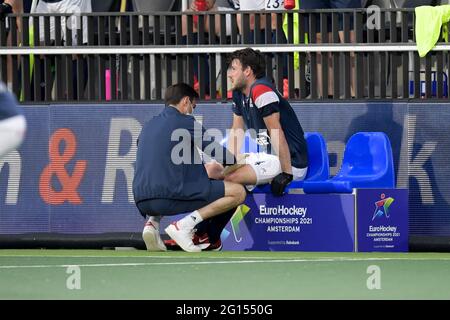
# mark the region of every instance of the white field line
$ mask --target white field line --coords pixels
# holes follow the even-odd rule
[[[13,258],[20,258],[24,257],[29,258],[87,258],[138,258],[150,259],[152,258],[163,259],[192,259],[196,258],[201,259],[253,259],[257,260],[260,259],[274,259],[270,257],[257,257],[259,256],[251,257],[245,256],[241,257],[237,256],[204,256],[206,257],[194,256],[196,257],[185,255],[186,256],[166,255],[149,255],[147,256],[143,255],[139,256],[129,255],[114,255],[110,256],[100,255],[64,255],[0,255],[0,259],[4,257]],[[331,257],[322,257],[325,259],[331,259]],[[288,257],[284,259],[289,259]]]
[[[133,255],[113,255],[109,256],[103,255],[31,255],[17,255],[12,254],[8,255],[0,255],[0,260],[5,257],[6,258],[72,258],[112,258],[110,259],[119,258],[133,258],[154,259],[152,258],[161,259],[237,259],[268,260],[274,260],[274,257],[264,256],[224,256],[220,255],[214,256],[193,256],[185,255],[183,256],[171,255],[168,250],[168,254],[154,255],[141,255],[137,256]],[[340,261],[341,260],[353,260],[357,259],[368,260],[383,260],[387,259],[400,260],[450,260],[450,254],[446,257],[442,258],[436,257],[409,257],[407,252],[404,257],[366,257],[368,258],[360,257],[328,257],[326,256],[314,258],[303,258],[303,260],[332,260]],[[299,259],[301,258],[280,257],[275,260],[286,260]]]
[[[73,266],[84,267],[124,267],[147,266],[155,266],[186,265],[203,265],[226,264],[247,264],[270,263],[288,263],[321,262],[344,262],[357,261],[361,262],[368,261],[399,261],[403,260],[412,261],[450,261],[450,259],[442,258],[431,259],[421,258],[412,259],[402,258],[336,258],[332,258],[328,259],[284,259],[262,260],[249,260],[227,261],[201,261],[169,262],[127,263],[113,263],[91,264],[75,264],[53,265],[8,265],[0,266],[0,269],[38,268],[65,268]]]

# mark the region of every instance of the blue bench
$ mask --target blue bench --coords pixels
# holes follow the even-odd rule
[[[308,153],[308,162],[309,162],[307,174],[305,180],[299,181],[293,181],[286,187],[286,191],[288,194],[290,189],[298,189],[303,188],[304,181],[323,181],[329,179],[329,161],[328,154],[325,141],[323,137],[320,133],[316,132],[305,132],[305,138],[307,143]],[[271,192],[269,184],[265,184],[256,187],[253,191],[253,193],[269,193]]]
[[[336,176],[325,181],[305,181],[303,185],[303,189],[305,193],[352,193],[354,188],[395,188],[395,183],[394,168],[391,144],[386,134],[382,132],[359,132],[352,135],[346,145],[342,166]]]

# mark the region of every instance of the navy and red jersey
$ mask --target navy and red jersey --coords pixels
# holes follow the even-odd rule
[[[280,93],[275,89],[270,81],[266,78],[262,78],[255,81],[250,90],[249,98],[240,91],[236,90],[233,93],[233,113],[239,116],[242,116],[247,129],[253,129],[258,136],[254,137],[257,143],[267,149],[267,153],[271,152],[270,136],[264,121],[264,118],[276,112],[280,113],[280,124],[286,138],[291,156],[291,165],[297,168],[304,168],[308,166],[307,149],[306,141],[304,137],[304,132],[294,111],[288,101],[282,97]]]

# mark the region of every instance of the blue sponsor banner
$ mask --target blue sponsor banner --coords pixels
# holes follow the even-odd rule
[[[136,141],[143,123],[160,112],[163,106],[135,105],[129,108],[122,106],[111,106],[54,105],[29,107],[24,108],[28,124],[26,137],[21,147],[0,161],[0,234],[44,233],[95,234],[118,232],[141,232],[144,220],[135,206],[131,190],[136,150]]]
[[[164,106],[155,104],[87,105],[54,105],[24,106],[25,115],[28,121],[28,133],[21,147],[0,161],[0,234],[37,233],[41,232],[70,233],[136,232],[142,231],[143,219],[133,204],[131,192],[131,179],[134,169],[136,139],[144,122],[159,113]],[[331,175],[335,175],[341,164],[346,141],[352,134],[362,131],[382,131],[388,135],[392,145],[396,174],[397,188],[409,188],[409,230],[411,235],[450,236],[450,172],[448,159],[450,154],[450,116],[448,103],[390,103],[384,102],[368,103],[294,103],[293,107],[305,131],[322,133],[327,143]],[[199,104],[195,112],[201,119],[206,128],[217,128],[223,132],[232,125],[231,104]],[[52,158],[49,152],[49,142],[55,146]],[[58,169],[62,166],[67,174]]]
[[[358,238],[357,250],[361,252],[386,251],[403,252],[408,252],[408,190],[404,189],[358,189],[356,194],[357,204],[357,226]]]
[[[269,194],[256,194],[248,196],[244,204],[236,212],[222,235],[224,249],[229,250],[294,251],[325,251],[348,252],[354,251],[354,195],[348,194],[317,195],[307,194],[291,194],[281,197],[274,197]]]

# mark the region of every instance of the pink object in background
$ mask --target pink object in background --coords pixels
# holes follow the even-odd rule
[[[112,92],[111,75],[111,71],[110,69],[106,69],[105,72],[105,95],[106,101],[108,101],[112,100]],[[116,87],[115,85],[116,91],[116,97],[120,96],[119,95],[119,77],[117,72],[116,75]]]
[[[110,69],[106,69],[105,72],[105,92],[106,100],[109,101],[111,100],[111,71]]]

